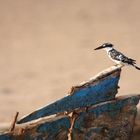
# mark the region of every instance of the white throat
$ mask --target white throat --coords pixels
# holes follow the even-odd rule
[[[110,47],[108,47],[106,48],[105,49],[107,53],[114,48]]]

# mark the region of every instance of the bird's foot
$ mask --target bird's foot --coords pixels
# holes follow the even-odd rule
[[[120,66],[122,67],[126,65],[123,64],[116,64],[113,66],[117,66],[115,67]]]

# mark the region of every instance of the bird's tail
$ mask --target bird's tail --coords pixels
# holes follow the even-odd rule
[[[134,64],[132,65],[138,70],[140,70],[140,67],[139,67]]]

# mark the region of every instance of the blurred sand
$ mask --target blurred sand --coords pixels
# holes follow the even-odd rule
[[[140,65],[140,16],[140,0],[116,0],[118,1],[110,0],[64,0],[23,0],[25,1],[17,0],[0,0],[0,115],[0,122],[10,122],[16,111],[20,111],[20,117],[40,107],[66,95],[71,86],[88,79],[100,71],[114,64],[107,58],[107,57],[104,51],[93,51],[94,48],[105,42],[111,42],[115,44],[117,49],[123,52],[127,55],[137,60],[137,63]],[[118,95],[139,93],[140,89],[139,83],[140,79],[140,72],[132,68],[127,67],[123,69],[121,80],[119,84],[121,88]]]

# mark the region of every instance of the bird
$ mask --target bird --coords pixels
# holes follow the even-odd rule
[[[140,66],[139,68],[136,64],[136,60],[133,59],[126,56],[122,53],[118,51],[112,46],[115,46],[111,43],[105,43],[100,46],[94,49],[94,50],[98,50],[102,49],[106,50],[107,54],[110,59],[116,63],[116,65],[120,65],[124,66],[129,65],[134,67],[138,70],[140,70]]]

